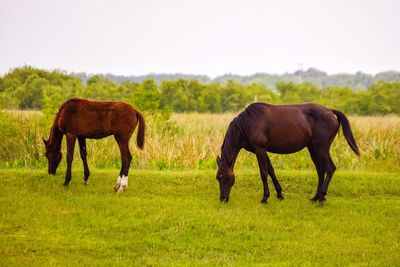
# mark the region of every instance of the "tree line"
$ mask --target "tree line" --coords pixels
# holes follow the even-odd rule
[[[265,73],[257,73],[250,75],[245,75],[225,74],[211,78],[206,75],[199,75],[178,73],[172,74],[163,74],[153,73],[144,75],[134,76],[115,75],[110,73],[103,75],[107,78],[119,84],[125,81],[129,81],[142,82],[148,79],[154,79],[157,83],[161,83],[164,80],[176,80],[182,78],[192,80],[192,79],[207,83],[217,82],[224,83],[230,80],[243,84],[260,83],[274,90],[276,89],[276,83],[281,82],[310,82],[320,87],[335,86],[347,86],[357,91],[358,90],[367,89],[370,85],[379,81],[400,81],[400,72],[396,71],[386,71],[378,73],[374,75],[364,73],[359,71],[353,74],[346,73],[330,74],[314,68],[310,68],[306,70],[298,70],[292,73],[275,74]],[[70,74],[77,77],[84,83],[92,76],[84,72],[72,73]]]
[[[102,100],[124,101],[132,104],[143,111],[198,112],[209,112],[216,113],[241,110],[247,105],[255,101],[279,104],[313,102],[339,109],[350,114],[369,115],[400,114],[400,82],[377,81],[369,85],[368,89],[354,90],[348,86],[320,86],[310,82],[302,82],[284,81],[276,82],[273,89],[262,84],[253,82],[246,85],[233,80],[221,82],[203,82],[196,79],[188,79],[182,78],[157,82],[150,78],[140,82],[130,81],[124,81],[117,83],[103,75],[95,75],[88,78],[85,85],[78,77],[59,71],[47,71],[26,66],[14,69],[0,78],[0,108],[7,109],[32,109],[52,113],[56,112],[63,102],[72,97],[79,97]]]

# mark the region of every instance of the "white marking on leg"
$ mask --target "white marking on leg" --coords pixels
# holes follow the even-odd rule
[[[128,186],[128,176],[124,176],[124,174],[121,179],[121,185],[122,185],[126,187]]]
[[[123,192],[126,187],[128,187],[128,176],[122,175],[120,183],[120,188],[119,186],[118,192]]]

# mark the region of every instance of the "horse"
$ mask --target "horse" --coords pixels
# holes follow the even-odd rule
[[[345,114],[338,110],[330,109],[314,103],[286,105],[275,105],[263,103],[252,103],[231,122],[225,135],[221,149],[221,157],[217,156],[218,170],[216,176],[219,183],[221,201],[228,202],[231,189],[235,182],[234,166],[238,153],[242,148],[256,155],[260,174],[263,184],[263,194],[262,203],[266,203],[270,195],[267,180],[269,174],[276,190],[278,199],[283,201],[282,189],[277,179],[272,165],[267,153],[287,154],[294,153],[307,148],[318,173],[318,185],[316,194],[310,201],[326,204],[326,196],[331,179],[336,169],[329,152],[331,145],[341,126],[349,147],[358,155],[361,155],[353,135],[350,124]]]
[[[87,186],[90,173],[87,162],[86,139],[100,139],[108,136],[113,135],[119,147],[122,164],[119,176],[116,184],[113,189],[117,192],[123,192],[128,184],[128,173],[132,156],[129,149],[129,141],[138,123],[137,146],[141,149],[143,149],[145,138],[145,122],[141,113],[129,104],[121,102],[103,101],[94,101],[76,98],[72,98],[61,105],[52,125],[50,132],[50,136],[48,140],[43,139],[46,151],[45,155],[48,161],[48,173],[54,175],[62,158],[61,149],[62,140],[64,135],[66,136],[67,152],[67,166],[64,184],[66,188],[71,180],[71,169],[76,139],[78,139],[80,150],[80,155],[83,162],[84,170],[84,182]]]

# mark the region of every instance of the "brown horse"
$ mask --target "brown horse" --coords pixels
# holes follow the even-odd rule
[[[351,130],[350,124],[347,118],[342,112],[311,103],[294,105],[273,105],[261,103],[252,103],[230,123],[222,145],[222,155],[217,157],[218,169],[217,173],[220,189],[220,201],[228,201],[231,189],[235,182],[234,165],[239,151],[243,148],[255,154],[257,158],[261,178],[263,183],[264,191],[262,203],[266,203],[270,194],[266,177],[271,176],[279,200],[283,199],[281,187],[275,175],[274,170],[266,152],[282,154],[289,154],[302,150],[306,146],[317,169],[318,177],[318,186],[316,194],[311,200],[315,202],[319,200],[322,205],[326,202],[325,196],[330,182],[336,168],[329,154],[330,147],[341,125],[346,139],[352,150],[359,156],[359,150]]]
[[[61,160],[61,146],[63,135],[66,135],[67,149],[67,167],[64,186],[68,186],[71,179],[71,167],[76,139],[78,139],[80,149],[80,153],[84,168],[84,181],[86,185],[90,174],[87,162],[86,142],[86,138],[93,139],[100,139],[108,136],[113,135],[117,142],[121,153],[122,164],[119,177],[114,188],[115,191],[122,192],[128,184],[128,175],[130,164],[132,157],[129,148],[129,140],[135,129],[137,124],[139,123],[137,139],[137,144],[140,149],[144,147],[145,122],[141,113],[130,105],[122,102],[100,101],[91,101],[83,99],[73,98],[64,103],[60,108],[57,114],[50,132],[50,136],[48,140],[43,139],[46,149],[46,156],[48,160],[48,173],[54,175]]]

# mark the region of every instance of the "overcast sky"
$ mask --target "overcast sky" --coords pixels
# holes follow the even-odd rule
[[[83,0],[0,0],[0,75],[15,67],[29,65],[40,68],[93,73],[110,73],[126,75],[135,75],[151,73],[182,73],[205,74],[212,76],[228,73],[245,75],[257,72],[282,73],[295,71],[301,63],[304,68],[315,67],[330,73],[363,71],[372,74],[387,70],[400,70],[400,0],[334,0],[330,1],[312,0],[301,1],[237,0],[144,0],[140,1],[100,0],[87,1]]]

